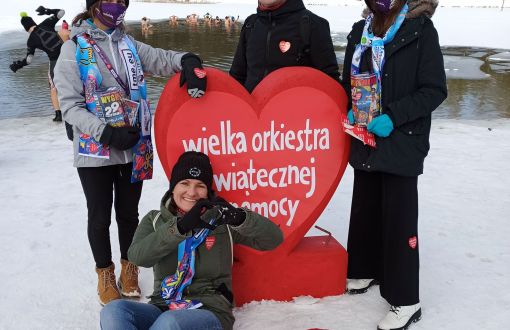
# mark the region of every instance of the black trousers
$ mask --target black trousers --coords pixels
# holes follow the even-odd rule
[[[121,257],[127,260],[127,252],[131,243],[138,224],[138,205],[141,195],[143,182],[130,183],[132,163],[99,167],[89,167],[77,168],[87,202],[88,216],[88,238],[97,268],[107,267],[112,263],[112,258],[109,229],[111,222],[112,203],[115,209]]]
[[[347,249],[349,254],[348,263],[348,279],[376,279],[380,281],[380,294],[393,306],[412,305],[419,302],[419,262],[418,239],[418,206],[417,177],[405,177],[384,173],[355,170],[353,192]]]

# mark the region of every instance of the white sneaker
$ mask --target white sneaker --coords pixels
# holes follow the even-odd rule
[[[420,303],[417,304],[408,306],[391,306],[390,310],[383,320],[382,319],[378,325],[378,330],[406,330],[413,323],[418,322],[421,318],[421,310]]]
[[[352,294],[361,294],[367,292],[367,291],[371,286],[379,284],[378,283],[378,281],[374,279],[347,279],[347,293]]]

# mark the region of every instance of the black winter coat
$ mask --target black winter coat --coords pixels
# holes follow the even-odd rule
[[[385,61],[382,80],[382,112],[388,114],[392,120],[395,128],[388,138],[375,137],[377,146],[375,149],[365,145],[357,139],[352,138],[350,158],[350,164],[355,169],[367,171],[378,171],[403,176],[417,176],[423,173],[424,159],[427,155],[430,147],[429,140],[431,125],[431,114],[447,97],[446,80],[442,55],[436,30],[431,20],[424,15],[413,19],[406,18],[392,42],[385,45]],[[343,71],[343,86],[351,100],[350,72],[351,63],[356,44],[360,42],[363,31],[365,19],[354,24],[348,39]],[[371,51],[367,50],[363,56],[361,64],[361,72],[371,70]]]
[[[39,24],[35,28],[31,33],[27,41],[27,56],[35,54],[35,50],[39,49],[45,52],[48,56],[50,61],[56,61],[59,57],[61,48],[63,44],[63,41],[55,30],[55,26],[59,19],[56,15],[52,15]]]
[[[332,42],[328,21],[306,10],[302,0],[288,0],[283,6],[273,11],[262,11],[258,10],[256,14],[249,16],[244,23],[237,48],[230,71],[231,75],[251,92],[266,75],[279,68],[293,66],[306,66],[319,69],[339,82],[339,69]],[[310,17],[309,41],[302,40],[301,23],[302,18],[305,13]],[[285,52],[280,51],[280,43],[282,42],[290,42],[290,48]],[[308,42],[310,46],[307,52],[303,54],[304,46]]]

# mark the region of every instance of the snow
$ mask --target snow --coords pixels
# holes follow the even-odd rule
[[[510,211],[510,178],[507,174],[509,157],[510,118],[488,121],[434,120],[431,135],[431,151],[425,163],[425,174],[419,177],[420,209],[421,296],[424,318],[410,329],[504,329],[510,322],[510,227],[508,222]],[[72,167],[72,145],[66,138],[63,126],[52,122],[49,117],[1,119],[0,176],[0,240],[2,244],[0,255],[0,329],[98,329],[100,306],[96,300],[96,273],[86,235],[86,205],[76,169]],[[376,287],[365,294],[356,296],[344,295],[324,298],[300,297],[289,303],[271,301],[253,302],[235,310],[237,329],[289,330],[314,328],[333,329],[373,329],[388,310],[388,305],[379,295]],[[508,31],[510,9],[440,8],[435,19],[443,44],[460,44],[510,49],[510,37],[500,38],[502,31]],[[164,18],[172,14],[183,16],[194,11],[201,14],[208,11],[213,15],[246,15],[255,10],[251,0],[232,0],[213,5],[131,4],[127,19],[136,20],[142,16]],[[332,199],[317,224],[333,233],[339,242],[346,246],[353,170],[349,167]],[[329,5],[308,7],[330,20],[332,31],[347,31],[362,7],[353,0],[349,6],[335,5],[336,1],[316,0]],[[140,216],[159,206],[159,200],[169,185],[156,154],[154,179],[145,183],[140,206]],[[0,31],[20,30],[18,11],[34,9],[41,3],[34,0],[5,2],[0,19]],[[152,271],[142,268],[140,276],[143,295],[152,293]],[[116,225],[111,225],[113,260],[119,265]],[[82,0],[66,3],[68,22],[80,9]],[[449,39],[449,35],[460,31],[470,39]],[[49,7],[59,7],[63,1],[48,0],[43,3]],[[481,1],[463,0],[462,6],[478,5]],[[452,63],[452,70],[467,65]],[[467,21],[466,17],[476,17],[482,21]],[[463,23],[461,28],[446,19]],[[245,2],[234,7],[229,2]],[[320,235],[318,231],[312,229],[311,234]],[[452,4],[460,1],[440,1]]]
[[[510,294],[509,289],[510,253],[508,216],[510,212],[509,193],[510,180],[507,175],[510,134],[510,119],[486,122],[480,121],[434,120],[431,136],[432,149],[426,161],[425,174],[419,178],[420,202],[421,296],[424,317],[412,329],[502,329],[510,322]],[[1,329],[93,329],[98,327],[100,306],[96,300],[96,274],[86,235],[86,205],[76,169],[72,167],[72,148],[61,125],[55,124],[46,117],[1,120],[2,155],[11,155],[0,160],[0,240],[3,244],[0,289]],[[320,299],[301,297],[290,303],[267,301],[250,303],[236,310],[236,329],[268,329],[288,330],[313,328],[334,329],[373,329],[389,308],[375,287],[366,294],[357,296],[344,295]],[[352,169],[348,168],[335,194],[317,224],[330,231],[345,247],[352,187]],[[145,182],[140,207],[141,215],[157,207],[168,183],[156,154],[154,180]],[[148,295],[152,290],[152,274],[150,269],[142,269],[140,278],[143,294]],[[118,264],[119,256],[116,229],[113,223],[111,230],[114,259]]]
[[[493,48],[510,49],[510,39],[507,34],[510,28],[510,1],[506,1],[504,11],[500,10],[501,0],[441,0],[433,20],[438,30],[441,46],[473,46]],[[214,4],[144,3],[132,1],[126,16],[127,21],[138,21],[145,15],[153,20],[166,19],[173,14],[182,18],[192,13],[203,15],[207,12],[214,16],[222,17],[239,15],[242,20],[255,11],[256,5],[256,0],[216,0]],[[304,0],[309,9],[328,20],[332,32],[349,32],[354,22],[359,20],[365,1],[353,0]],[[0,15],[0,33],[13,30],[22,31],[22,27],[20,23],[19,12],[26,11],[37,22],[42,20],[34,11],[40,5],[40,1],[32,0],[10,1],[3,4],[3,9]],[[45,0],[44,5],[49,8],[59,8],[64,7],[66,11],[65,19],[70,23],[76,14],[84,10],[84,1],[69,1],[63,6],[61,0]]]

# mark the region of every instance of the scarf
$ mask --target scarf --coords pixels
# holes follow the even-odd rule
[[[132,102],[124,102],[123,105],[129,113],[135,113],[134,124],[141,127],[141,137],[137,144],[132,150],[132,156],[133,166],[131,178],[131,183],[152,178],[153,166],[153,148],[151,138],[151,113],[149,104],[147,100],[146,84],[140,59],[137,53],[136,48],[128,37],[124,36],[118,43],[118,49],[127,74],[128,82],[127,86],[118,77],[105,55],[98,54],[122,87]],[[87,110],[100,118],[104,118],[98,111],[96,99],[103,79],[96,60],[93,44],[94,42],[88,34],[82,33],[76,37],[77,46],[76,57],[79,66],[80,78],[83,83]],[[102,158],[109,158],[110,151],[108,146],[105,146],[86,134],[80,134],[79,153],[86,156]]]
[[[201,245],[208,235],[211,230],[203,228],[190,237],[178,244],[178,263],[176,273],[168,276],[164,278],[161,284],[161,296],[169,307],[170,310],[195,309],[201,307],[202,303],[196,300],[182,299],[184,289],[191,284],[195,271],[195,250]],[[207,222],[213,225],[221,215],[221,211],[210,218],[212,219]]]
[[[374,15],[370,14],[366,19],[364,28],[360,43],[356,46],[353,57],[351,67],[351,76],[357,75],[361,74],[360,69],[361,59],[363,54],[368,48],[372,47],[372,65],[374,73],[376,77],[376,92],[378,95],[377,102],[379,102],[378,108],[380,109],[381,96],[382,92],[382,74],[385,61],[385,52],[384,45],[392,41],[405,19],[408,10],[408,6],[406,3],[402,9],[393,25],[388,29],[383,38],[378,37],[374,35],[371,29],[371,26]]]

